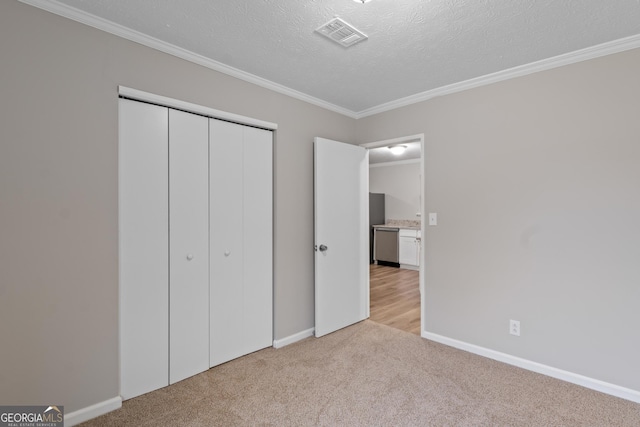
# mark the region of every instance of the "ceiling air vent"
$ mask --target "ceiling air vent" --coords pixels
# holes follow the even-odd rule
[[[317,32],[340,44],[345,47],[349,47],[368,38],[366,35],[341,19],[336,17],[315,30]]]

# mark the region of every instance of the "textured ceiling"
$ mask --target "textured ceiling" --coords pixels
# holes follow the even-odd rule
[[[59,0],[65,4],[232,67],[356,113],[426,91],[618,39],[640,34],[640,0],[376,0],[363,4],[347,0]],[[369,36],[367,40],[345,49],[313,31],[336,15]]]

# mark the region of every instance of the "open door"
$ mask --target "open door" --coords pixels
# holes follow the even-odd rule
[[[369,276],[368,173],[368,152],[365,148],[322,138],[314,138],[315,265],[315,336],[320,337],[365,319],[369,316]]]

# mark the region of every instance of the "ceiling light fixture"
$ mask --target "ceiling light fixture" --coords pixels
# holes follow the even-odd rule
[[[372,0],[353,0],[358,3],[362,3],[363,4],[368,2]]]
[[[388,147],[392,154],[397,155],[403,154],[407,147],[406,145],[393,145],[395,146],[390,146]]]

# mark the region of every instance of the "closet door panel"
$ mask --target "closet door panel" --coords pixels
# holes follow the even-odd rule
[[[244,238],[243,242],[245,266],[244,283],[244,301],[243,305],[245,346],[244,353],[249,353],[272,345],[272,306],[272,248],[273,244],[272,203],[272,132],[244,126],[243,208],[244,228]]]
[[[168,177],[168,108],[123,99],[119,100],[119,191],[120,347],[120,373],[121,397],[128,399],[164,386],[168,385],[168,227],[167,185]]]
[[[209,270],[208,163],[208,118],[171,109],[169,113],[169,218],[170,252],[169,309],[169,382],[174,383],[208,369],[209,356]]]
[[[243,162],[242,137],[242,127],[234,124],[210,118],[210,172],[210,310],[210,366],[214,366],[243,355],[242,316],[244,291],[242,287],[242,281],[244,265],[243,260],[243,218],[242,214],[243,192],[242,172]]]

